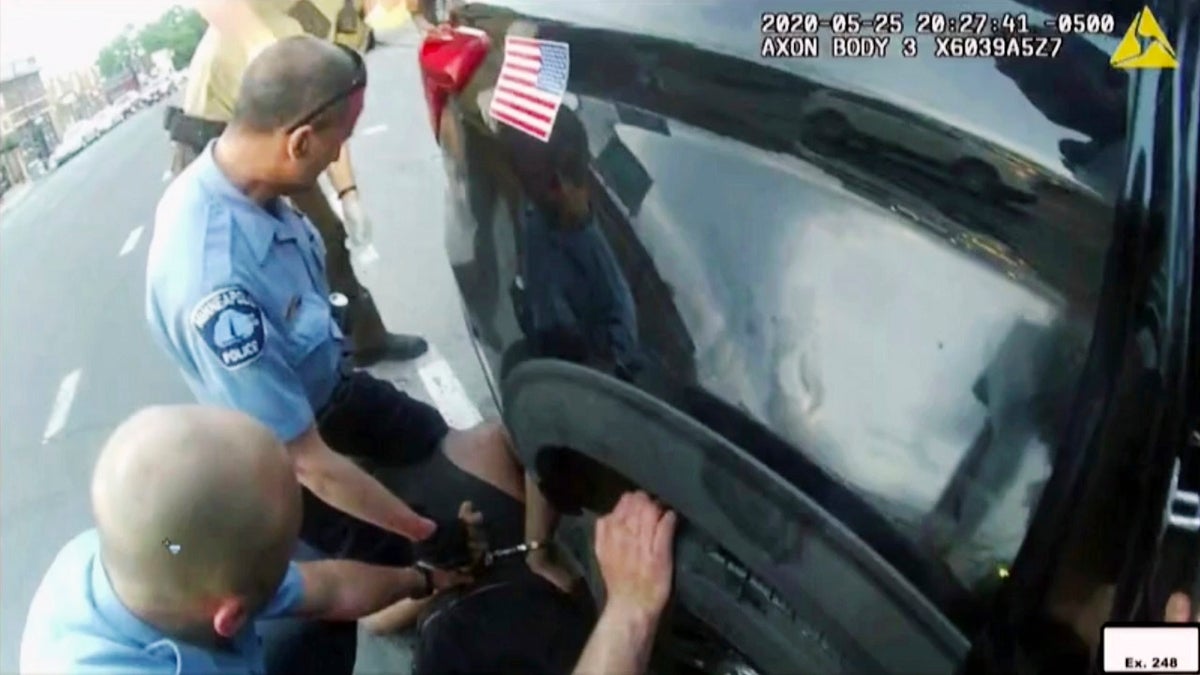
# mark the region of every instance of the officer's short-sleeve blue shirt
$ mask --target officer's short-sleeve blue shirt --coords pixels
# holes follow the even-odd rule
[[[262,644],[251,622],[229,643],[228,649],[212,650],[168,637],[133,615],[116,596],[100,560],[99,536],[95,530],[88,530],[69,542],[55,558],[35,594],[28,613],[20,648],[20,673],[70,673],[74,675],[143,675],[260,674],[264,672]],[[280,618],[294,614],[301,605],[304,591],[300,570],[293,562],[288,569],[276,595],[254,620]]]
[[[332,315],[325,273],[325,248],[313,225],[279,198],[264,207],[252,201],[231,183],[213,159],[214,142],[172,182],[158,205],[147,269],[146,314],[153,336],[177,364],[199,402],[237,409],[253,416],[271,428],[282,442],[294,440],[314,423],[314,415],[329,399],[340,376],[344,339]]]

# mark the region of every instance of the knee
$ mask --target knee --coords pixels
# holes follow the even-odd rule
[[[475,427],[479,435],[480,443],[490,452],[519,469],[523,469],[521,460],[517,451],[511,435],[503,424],[498,422],[485,422]]]
[[[488,482],[515,497],[523,493],[523,469],[512,444],[510,436],[501,424],[486,422],[467,430],[452,430],[443,445],[444,452],[453,463],[461,469]]]
[[[481,423],[472,429],[473,433],[477,434],[482,444],[494,448],[501,449],[515,457],[516,455],[511,437],[504,425],[499,422],[490,421]]]

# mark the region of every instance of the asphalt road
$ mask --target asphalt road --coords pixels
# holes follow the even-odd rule
[[[89,525],[88,484],[94,458],[105,438],[119,422],[144,405],[192,400],[178,375],[151,340],[143,317],[144,265],[155,206],[164,189],[163,173],[169,162],[168,143],[161,128],[162,105],[138,113],[35,186],[26,197],[0,214],[0,463],[0,673],[15,672],[26,609],[40,577],[62,544]],[[417,37],[407,28],[368,56],[371,80],[365,112],[351,144],[362,198],[375,226],[379,262],[363,273],[390,328],[427,335],[436,351],[416,364],[388,373],[437,405],[451,418],[493,413],[480,369],[466,336],[442,242],[443,174],[418,83],[414,49]],[[374,654],[360,660],[359,672],[377,672],[392,654],[378,644],[364,646]],[[446,385],[446,364],[458,378]]]

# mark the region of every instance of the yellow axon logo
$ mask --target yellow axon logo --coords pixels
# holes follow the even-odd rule
[[[1159,23],[1149,8],[1145,6],[1135,17],[1110,59],[1110,64],[1117,69],[1173,69],[1178,65],[1175,53]]]

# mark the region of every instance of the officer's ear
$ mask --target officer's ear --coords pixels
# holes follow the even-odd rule
[[[304,125],[289,133],[287,140],[287,152],[290,159],[299,160],[306,158],[311,152],[312,145],[314,141],[315,131],[312,125]]]
[[[240,599],[233,597],[220,600],[213,617],[213,630],[223,638],[231,639],[237,635],[246,624],[249,618],[249,613],[244,602]]]

